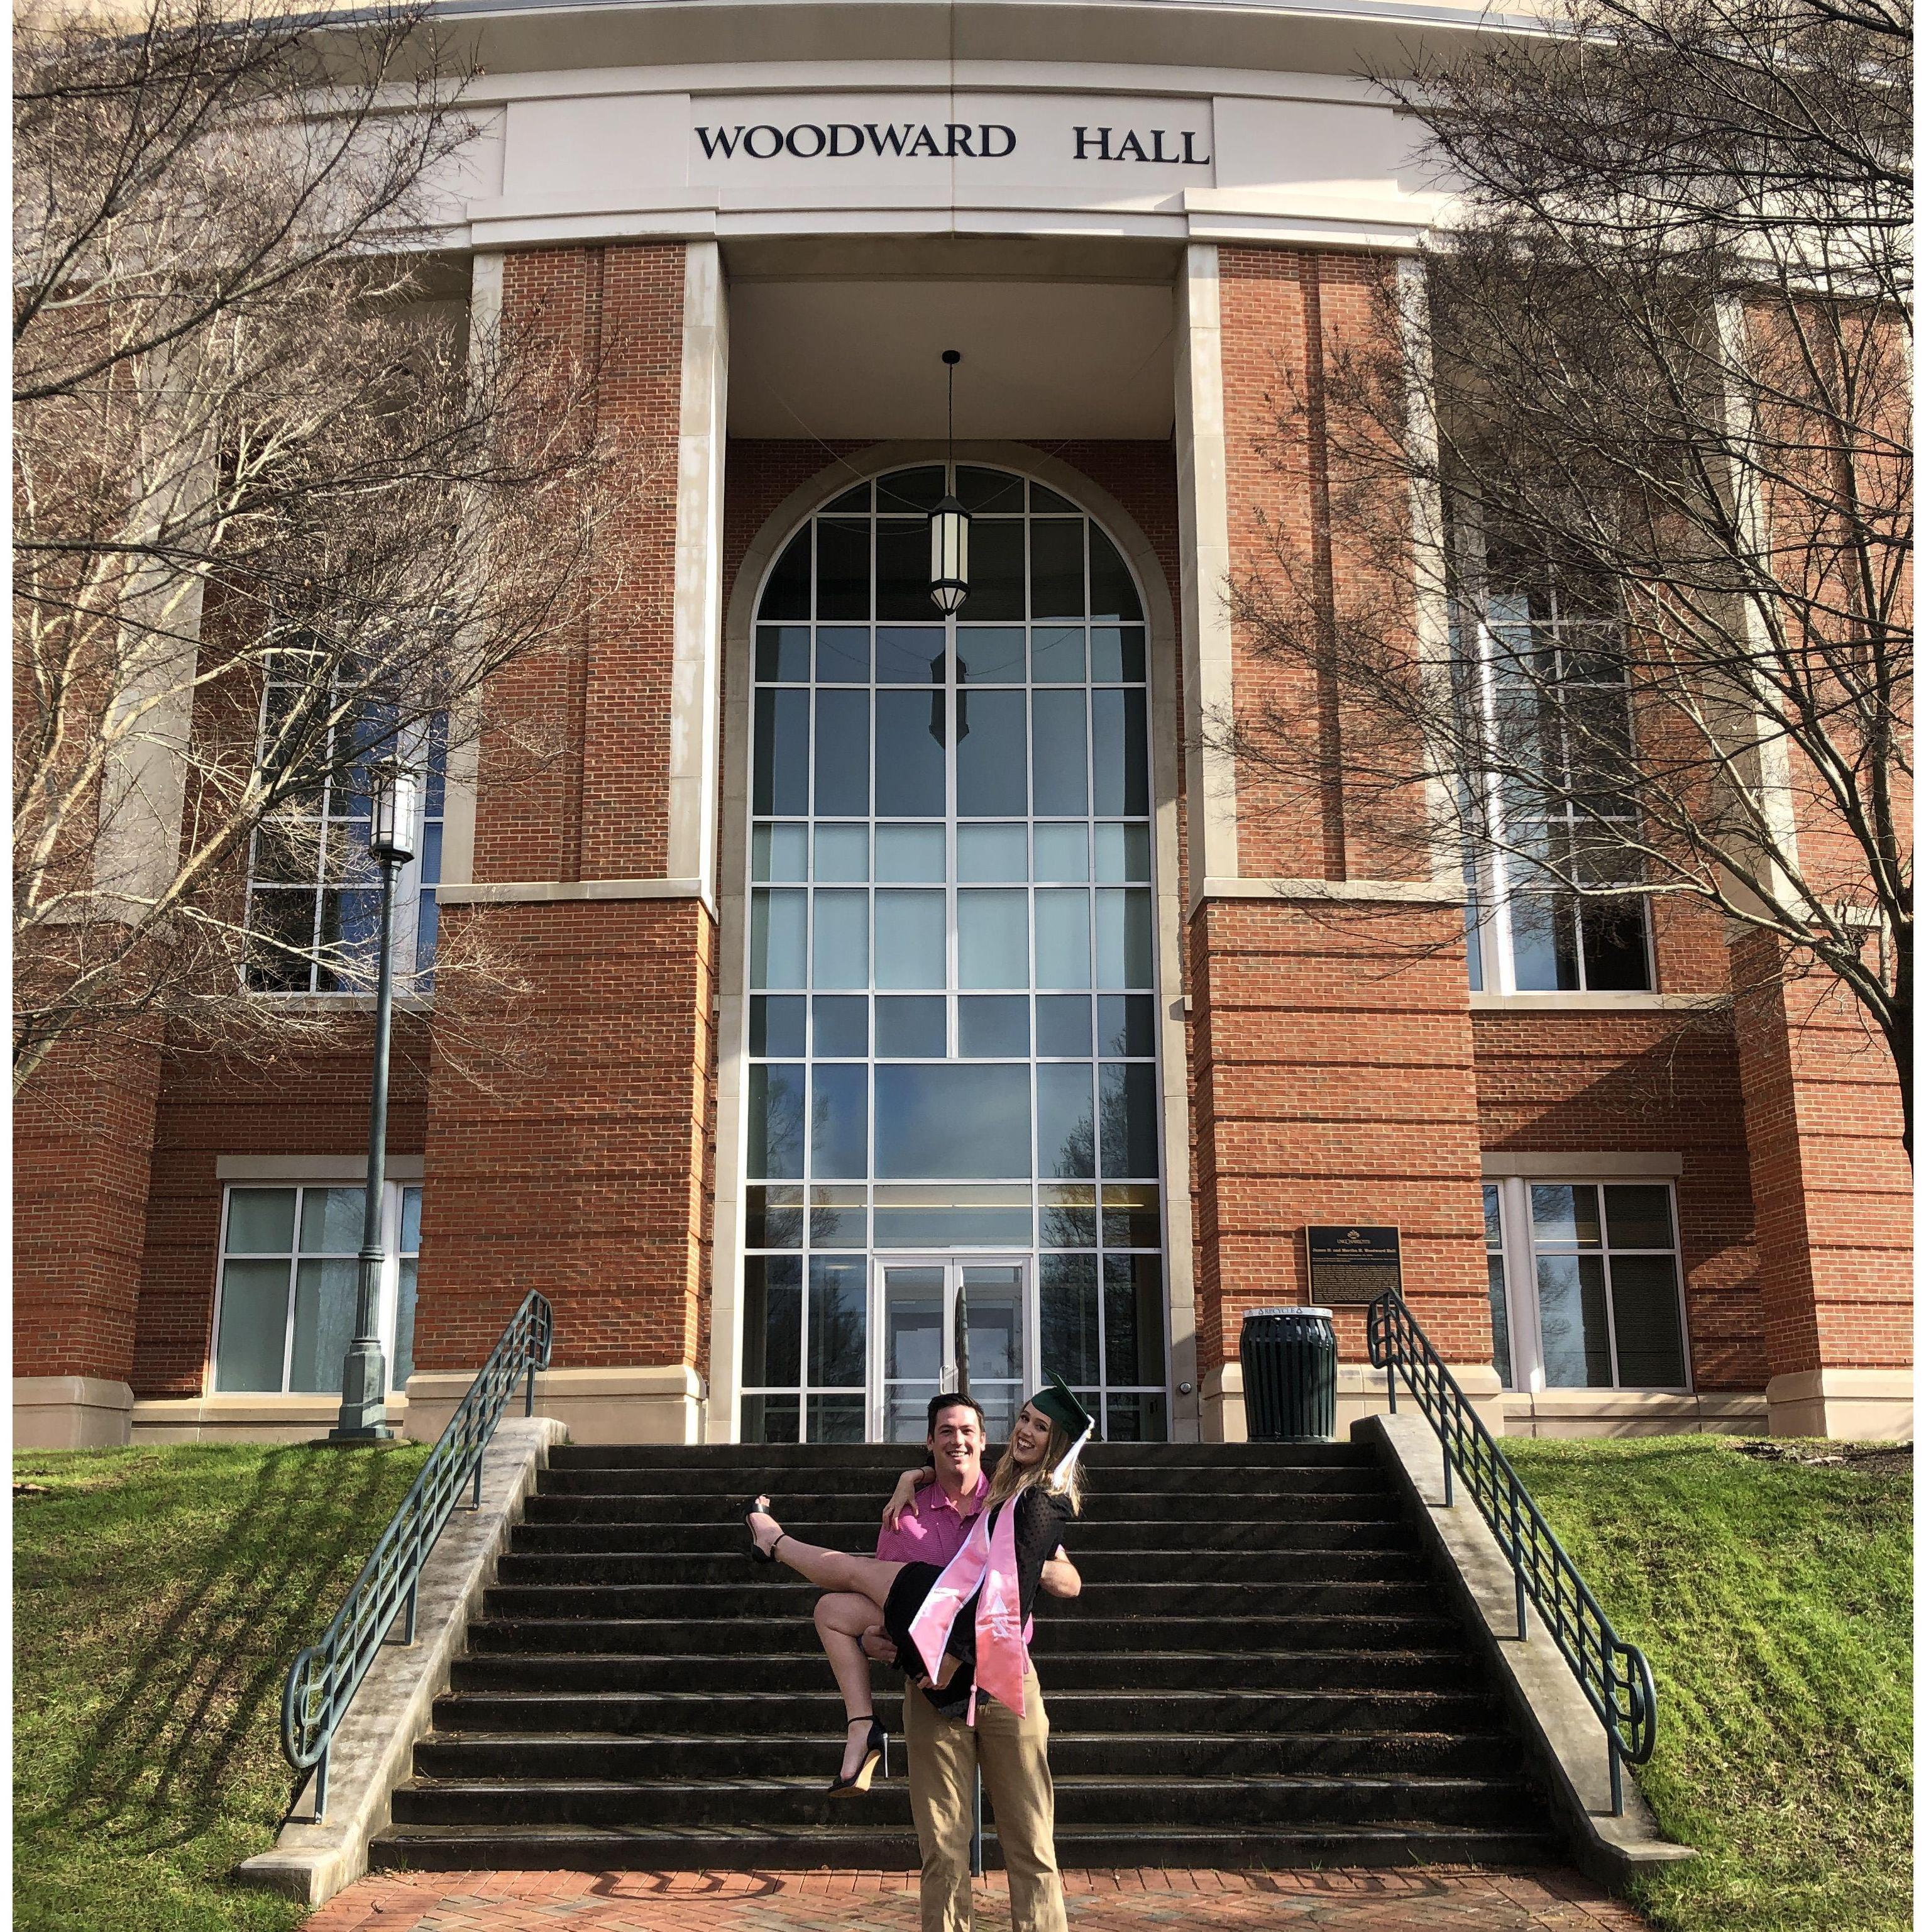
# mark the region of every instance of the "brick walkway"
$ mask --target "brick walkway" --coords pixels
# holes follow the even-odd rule
[[[916,1874],[862,1871],[823,1873],[435,1873],[371,1876],[344,1892],[307,1921],[304,1932],[917,1932]],[[1219,1932],[1276,1932],[1285,1927],[1328,1932],[1642,1932],[1647,1922],[1573,1874],[1435,1869],[1420,1871],[1229,1873],[1158,1870],[1072,1872],[1065,1875],[1070,1932],[1140,1932],[1146,1928],[1199,1928]],[[1004,1879],[994,1874],[979,1888],[979,1932],[1007,1932]]]

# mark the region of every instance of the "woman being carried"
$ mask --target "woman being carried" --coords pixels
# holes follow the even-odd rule
[[[779,1560],[832,1595],[819,1605],[818,1625],[848,1712],[847,1744],[842,1768],[829,1789],[835,1793],[866,1790],[884,1752],[885,1732],[873,1714],[869,1664],[859,1641],[865,1630],[880,1623],[898,1646],[901,1665],[948,1711],[966,1707],[976,1692],[995,1696],[1021,1715],[1027,1656],[1024,1634],[1045,1562],[1058,1546],[1065,1524],[1080,1508],[1079,1453],[1093,1431],[1093,1420],[1057,1376],[1022,1408],[966,1544],[947,1565],[883,1561],[803,1544],[781,1529],[766,1496],[756,1497],[745,1512],[760,1561]]]

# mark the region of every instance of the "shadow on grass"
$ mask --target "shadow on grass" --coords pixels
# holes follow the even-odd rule
[[[234,1806],[231,1779],[247,1747],[258,1782],[261,1740],[278,1736],[281,1688],[295,1652],[321,1632],[387,1518],[380,1505],[388,1484],[382,1455],[292,1448],[265,1455],[217,1541],[196,1550],[191,1534],[150,1552],[155,1592],[166,1599],[158,1623],[142,1618],[139,1648],[116,1670],[111,1628],[92,1634],[111,1701],[91,1720],[65,1770],[37,1804],[20,1804],[19,1824],[139,1838],[152,1850],[187,1844]],[[211,1499],[205,1489],[193,1499],[204,1508]]]

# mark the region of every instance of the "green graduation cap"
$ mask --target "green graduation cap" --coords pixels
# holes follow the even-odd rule
[[[1049,1386],[1030,1397],[1031,1406],[1044,1414],[1066,1432],[1069,1438],[1076,1442],[1095,1427],[1095,1418],[1078,1400],[1060,1375],[1049,1375]]]

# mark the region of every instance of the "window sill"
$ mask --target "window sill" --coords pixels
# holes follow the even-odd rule
[[[1729,1004],[1729,995],[1720,993],[1701,994],[1619,992],[1471,992],[1469,998],[1471,1012],[1612,1012],[1715,1010]]]
[[[295,1013],[341,1014],[374,1012],[377,1002],[374,993],[283,993],[249,991],[245,996],[251,1000],[273,1004],[283,1010]],[[433,994],[393,994],[392,1006],[395,1011],[427,1013],[433,1011]]]

